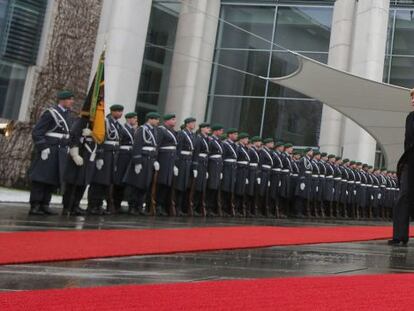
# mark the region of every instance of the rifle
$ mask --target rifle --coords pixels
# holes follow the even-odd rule
[[[157,190],[157,183],[159,171],[155,171],[152,183],[151,190],[151,201],[150,212],[150,216],[155,216],[156,214],[156,210],[157,204],[156,200]]]
[[[193,216],[194,214],[194,202],[193,197],[194,199],[195,186],[196,178],[194,177],[192,177],[190,188],[189,197],[188,214],[189,216]]]
[[[205,217],[207,216],[207,211],[206,204],[205,199],[206,201],[206,192],[207,182],[208,182],[206,177],[206,181],[204,183],[202,191],[201,199],[201,203],[202,212],[202,216]]]
[[[176,215],[176,209],[175,192],[175,186],[176,176],[173,176],[173,179],[171,187],[171,200],[169,210],[169,215],[175,217]]]

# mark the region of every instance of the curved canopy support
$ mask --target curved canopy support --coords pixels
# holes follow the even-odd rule
[[[405,118],[411,107],[409,103],[409,89],[374,81],[336,69],[299,54],[294,53],[298,59],[299,67],[295,72],[287,76],[267,79],[272,82],[289,88],[320,101],[338,111],[354,121],[374,137],[382,148],[388,167],[395,168],[399,158],[403,152],[405,123]]]

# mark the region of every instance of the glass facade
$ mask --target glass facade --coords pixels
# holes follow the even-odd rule
[[[32,1],[28,0],[0,0],[0,118],[16,119],[18,116],[25,83],[28,66],[35,64],[37,56],[39,42],[43,26],[44,15],[46,8],[47,0]]]
[[[384,82],[409,88],[414,87],[414,77],[413,73],[414,69],[414,7],[399,7],[390,9],[390,15],[388,31],[388,35],[386,55],[384,70]]]
[[[138,112],[139,121],[143,122],[145,115],[148,111],[164,111],[172,59],[179,13],[180,9],[180,1],[153,1],[146,43],[147,45],[144,55],[139,88],[137,99],[136,111]]]
[[[239,70],[235,71],[218,65],[214,66],[211,82],[207,115],[210,121],[222,123],[227,127],[236,127],[253,135],[269,136],[293,142],[298,146],[316,146],[318,143],[322,109],[322,104],[294,91],[269,82],[259,77],[274,77],[287,75],[295,71],[298,65],[296,58],[286,51],[292,50],[326,63],[328,55],[333,7],[333,1],[283,1],[257,1],[253,3],[244,1],[222,1],[221,18],[216,43],[215,62]]]

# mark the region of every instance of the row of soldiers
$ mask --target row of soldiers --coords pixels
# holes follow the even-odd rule
[[[112,105],[106,120],[105,142],[97,145],[87,117],[70,118],[69,111],[73,103],[73,93],[64,90],[58,94],[59,104],[49,109],[42,115],[33,132],[36,154],[30,173],[32,184],[30,214],[54,214],[49,206],[51,194],[57,187],[64,185],[63,210],[65,214],[78,215],[90,214],[97,215],[120,213],[122,200],[128,201],[128,212],[133,215],[212,216],[264,216],[282,218],[289,216],[304,217],[372,218],[376,217],[389,218],[398,195],[396,174],[307,148],[302,153],[294,151],[291,143],[276,142],[270,138],[252,137],[233,128],[225,130],[221,124],[200,123],[196,132],[196,119],[191,117],[185,119],[180,131],[176,131],[177,120],[175,114],[166,114],[161,125],[159,113],[153,112],[147,113],[143,126],[137,127],[137,116],[134,112],[126,114],[126,124],[120,122],[124,108],[120,105]],[[80,207],[80,202],[88,185],[88,206],[86,212]],[[103,201],[108,204],[105,210]]]

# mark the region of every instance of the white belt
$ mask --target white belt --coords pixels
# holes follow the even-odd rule
[[[373,185],[369,185],[371,184],[367,185],[367,187],[373,187]]]
[[[386,188],[386,190],[393,190],[390,188]]]
[[[384,185],[379,186],[382,188],[386,188],[386,186]]]
[[[323,175],[319,175],[320,178],[325,178],[327,177]]]
[[[104,141],[104,144],[107,145],[118,146],[119,144],[119,142],[115,141]]]
[[[123,150],[132,150],[132,146],[124,145],[125,146],[120,146],[120,149]]]
[[[262,168],[271,169],[271,166],[269,165],[262,165]]]
[[[357,181],[356,184],[361,184],[361,182],[359,181]]]
[[[248,161],[237,161],[237,164],[246,165],[250,164],[249,163]]]
[[[350,184],[354,184],[354,181],[350,181],[344,180],[342,181],[346,182]]]
[[[250,163],[249,165],[252,167],[257,167],[258,165],[258,163]]]
[[[191,155],[194,153],[191,151],[181,151],[180,154],[183,155]]]
[[[157,149],[155,147],[145,146],[147,147],[143,147],[142,150],[145,151],[154,151]]]
[[[64,134],[60,133],[48,132],[50,133],[46,133],[45,136],[50,137],[62,139],[69,139],[70,137],[70,135],[68,134]]]
[[[372,186],[377,189],[380,187],[378,186]]]
[[[365,184],[360,185],[363,187],[367,187],[367,185]]]
[[[209,155],[206,153],[201,153],[197,156],[204,158],[205,158]]]
[[[305,174],[312,174],[312,171],[305,171]]]
[[[176,146],[163,146],[165,147],[160,147],[160,150],[176,150]]]
[[[334,178],[334,180],[341,181],[342,178],[338,177]]]
[[[279,172],[283,171],[279,168],[276,168],[271,170],[278,172]]]
[[[287,173],[291,171],[289,169],[285,169],[281,171],[285,173]]]
[[[236,159],[224,159],[224,162],[233,163],[237,162]]]
[[[292,174],[291,176],[296,177],[300,176],[297,174]]]
[[[333,178],[333,176],[327,176],[324,178],[329,179]]]
[[[313,174],[312,177],[315,178],[319,178],[319,175],[315,174]]]
[[[217,154],[215,155],[210,155],[210,158],[222,158],[222,155]]]

